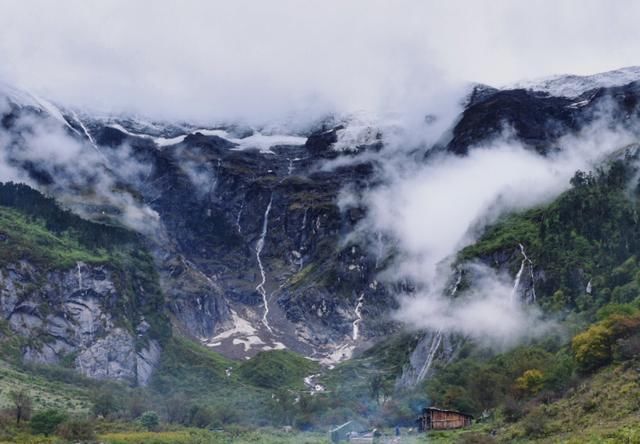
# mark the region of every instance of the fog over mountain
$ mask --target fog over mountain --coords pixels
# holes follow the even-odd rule
[[[301,2],[281,0],[266,2],[189,1],[148,4],[112,0],[95,4],[79,0],[18,2],[2,0],[0,24],[2,31],[0,76],[7,81],[54,100],[104,111],[127,111],[174,119],[225,120],[241,118],[270,123],[281,119],[306,122],[327,112],[400,112],[423,107],[434,93],[440,93],[447,85],[473,81],[498,86],[530,78],[558,74],[591,74],[636,64],[634,43],[640,36],[635,21],[640,7],[633,1],[619,1],[614,9],[607,1],[531,1],[524,7],[509,1],[446,2],[320,1]]]
[[[640,168],[640,71],[638,53],[640,5],[631,1],[530,1],[284,1],[14,1],[0,2],[0,365],[43,378],[78,378],[89,419],[137,421],[145,410],[178,427],[293,426],[302,431],[318,431],[354,419],[409,426],[423,407],[439,404],[494,420],[506,440],[523,434],[503,432],[554,399],[582,394],[570,390],[598,369],[620,364],[624,370],[640,351],[640,230],[637,223]],[[100,413],[102,390],[148,406]],[[253,419],[228,417],[219,412],[257,406]],[[170,406],[174,402],[190,414],[177,415]],[[10,439],[23,431],[16,424]],[[4,401],[0,377],[0,410]]]

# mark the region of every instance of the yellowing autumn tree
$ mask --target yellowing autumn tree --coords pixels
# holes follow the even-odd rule
[[[584,372],[592,371],[601,366],[608,364],[612,358],[612,352],[613,332],[603,324],[594,324],[585,331],[575,336],[572,340],[572,347],[576,361],[580,369]]]
[[[521,376],[517,378],[515,383],[516,389],[522,393],[531,394],[535,394],[539,392],[542,388],[544,381],[544,377],[543,372],[537,369],[529,369],[524,372]]]

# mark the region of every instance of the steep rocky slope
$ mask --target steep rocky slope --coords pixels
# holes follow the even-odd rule
[[[399,329],[390,316],[397,304],[393,296],[398,289],[411,294],[412,282],[381,282],[379,276],[397,253],[393,240],[361,228],[368,209],[362,206],[342,206],[344,189],[357,193],[383,183],[385,128],[332,118],[303,133],[289,134],[230,125],[204,128],[186,123],[148,122],[137,118],[94,115],[64,108],[15,90],[6,90],[7,103],[2,108],[3,163],[9,170],[8,178],[25,181],[57,199],[63,205],[96,222],[127,227],[141,233],[138,244],[149,252],[156,267],[165,311],[176,329],[231,358],[244,358],[265,350],[287,348],[332,364]],[[120,328],[114,308],[95,301],[123,300],[111,259],[96,264],[79,260],[52,271],[19,260],[5,266],[11,281],[6,281],[4,318],[13,319],[12,328],[28,337],[38,324],[55,340],[39,350],[24,348],[25,358],[50,361],[77,351],[76,365],[88,374],[146,380],[147,360],[153,361],[162,348],[159,337],[152,336],[142,347],[134,337],[147,334],[141,317]],[[557,150],[560,138],[575,133],[605,115],[611,122],[633,132],[638,115],[638,83],[594,88],[569,98],[523,89],[501,90],[478,86],[464,100],[464,111],[433,147],[420,145],[413,147],[406,161],[427,161],[443,151],[462,156],[505,132],[542,156]],[[505,251],[491,252],[485,262],[513,276],[521,300],[535,302],[533,281],[544,280],[543,271],[533,266],[529,245],[518,240]],[[423,335],[405,369],[405,384],[413,384],[427,376],[434,360],[447,361],[455,355],[457,337],[431,331]],[[58,316],[34,315],[34,308],[55,292]],[[96,363],[105,361],[104,353],[91,350],[97,343],[100,350],[118,349],[112,370],[99,370]],[[74,146],[65,158],[49,154],[47,148]],[[450,275],[450,292],[455,295],[460,270],[446,270]],[[67,318],[73,318],[78,327],[67,335]],[[27,301],[16,311],[15,299]]]
[[[18,340],[15,346],[24,362],[69,365],[88,377],[103,379],[118,379],[141,385],[147,383],[160,356],[161,348],[170,334],[169,321],[164,312],[162,295],[152,260],[137,237],[122,229],[97,225],[58,208],[53,201],[25,186],[8,184],[0,186],[0,231],[2,239],[0,289],[0,312],[8,329],[9,339],[15,334]]]

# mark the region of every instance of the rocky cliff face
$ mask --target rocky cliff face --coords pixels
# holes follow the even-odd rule
[[[116,315],[123,300],[128,298],[116,287],[114,271],[105,266],[92,266],[79,262],[71,269],[45,272],[27,261],[4,265],[0,281],[0,311],[14,331],[29,340],[24,345],[23,356],[26,361],[39,363],[58,364],[65,360],[84,375],[100,379],[119,379],[142,385],[147,383],[160,354],[159,341],[147,337],[149,325],[142,317],[130,332],[123,323],[122,317]]]
[[[605,118],[629,129],[633,123],[631,117],[638,115],[638,99],[640,95],[640,83],[636,81],[620,86],[598,87],[584,91],[580,90],[580,94],[570,97],[551,95],[545,92],[528,89],[500,90],[477,86],[469,98],[469,102],[454,129],[451,141],[447,145],[448,150],[457,154],[466,154],[469,148],[482,143],[506,131],[541,154],[545,154],[558,148],[557,143],[559,138],[577,131],[600,118]]]
[[[356,244],[342,245],[343,237],[351,231],[362,215],[354,211],[344,215],[337,206],[339,192],[346,186],[364,187],[373,180],[373,168],[368,162],[323,172],[324,160],[340,155],[331,149],[336,139],[335,130],[321,131],[308,138],[292,139],[304,145],[268,145],[267,149],[239,149],[241,145],[216,135],[189,134],[180,142],[160,150],[145,137],[127,134],[110,126],[93,122],[87,125],[96,129],[96,141],[103,151],[118,150],[125,142],[139,161],[153,166],[151,175],[138,186],[150,207],[157,211],[171,245],[156,248],[158,255],[171,258],[162,273],[172,311],[187,331],[227,355],[238,357],[267,349],[287,347],[314,356],[331,360],[349,356],[353,347],[389,329],[383,317],[394,301],[376,280],[376,258],[370,256],[368,249]],[[174,285],[183,273],[190,273],[192,277],[183,281],[193,286],[195,276],[208,291],[185,292],[185,285]],[[369,315],[375,315],[376,322],[366,322]],[[335,354],[336,342],[342,352]]]
[[[58,197],[66,205],[88,218],[107,223],[121,222],[127,213],[122,201],[149,216],[136,226],[155,260],[167,310],[178,329],[231,358],[244,358],[265,349],[290,348],[328,363],[347,358],[357,349],[396,329],[388,314],[396,307],[393,290],[377,281],[391,253],[374,245],[385,242],[378,234],[356,231],[357,224],[365,217],[366,208],[338,206],[345,188],[357,192],[381,182],[376,155],[384,145],[381,130],[328,123],[304,134],[282,135],[237,127],[200,128],[187,124],[150,123],[130,118],[99,117],[62,109],[55,116],[36,105],[11,98],[2,118],[3,137],[8,141],[8,160],[35,186]],[[88,375],[145,381],[162,347],[151,335],[141,346],[138,338],[146,336],[144,320],[122,327],[113,311],[121,297],[108,267],[79,264],[77,268],[47,272],[27,262],[15,262],[4,269],[2,311],[14,330],[24,335],[40,330],[48,339],[24,352],[27,359],[50,362],[72,354],[74,365]],[[639,84],[591,89],[575,97],[554,96],[525,89],[505,90],[476,87],[441,149],[460,155],[506,130],[542,155],[555,149],[558,138],[579,130],[606,111],[616,112],[620,123],[638,112]],[[69,163],[51,168],[46,159],[24,156],[30,133],[42,120],[57,126],[91,155],[102,179],[80,178]],[[482,260],[514,276],[516,290],[524,300],[535,301],[534,280],[545,278],[526,258],[526,247]],[[430,331],[420,342],[404,379],[415,382],[428,373],[433,359],[448,359],[454,351],[455,339]],[[418,147],[421,159],[441,150]],[[110,200],[96,198],[107,188]],[[42,310],[46,300],[53,309]]]
[[[344,134],[344,127],[321,129],[309,137],[245,134],[240,131],[140,125],[134,120],[97,119],[61,111],[65,122],[56,122],[39,109],[12,104],[3,119],[4,132],[11,140],[10,158],[30,182],[56,196],[68,206],[89,218],[107,223],[118,222],[128,212],[110,197],[98,203],[93,195],[74,192],[69,188],[93,187],[100,180],[143,211],[158,217],[138,228],[145,234],[146,245],[155,258],[167,303],[177,328],[230,357],[246,357],[263,350],[286,347],[331,363],[349,357],[355,348],[393,328],[386,315],[395,302],[386,289],[375,280],[383,259],[372,256],[364,244],[342,242],[365,213],[357,209],[342,213],[337,201],[343,187],[364,188],[375,180],[372,162],[358,162],[325,170],[326,161],[342,156],[355,156],[357,152],[379,149],[380,143],[376,134],[356,138],[358,146],[340,153],[334,146]],[[57,125],[78,143],[88,143],[92,161],[108,176],[67,185],[79,176],[68,163],[52,168],[43,160],[23,156],[29,133],[43,121],[49,126]]]

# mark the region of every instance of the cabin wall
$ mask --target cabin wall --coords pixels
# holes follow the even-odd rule
[[[467,416],[452,412],[434,411],[430,411],[425,415],[423,425],[423,430],[440,430],[453,429],[465,427],[471,424],[471,419]]]

